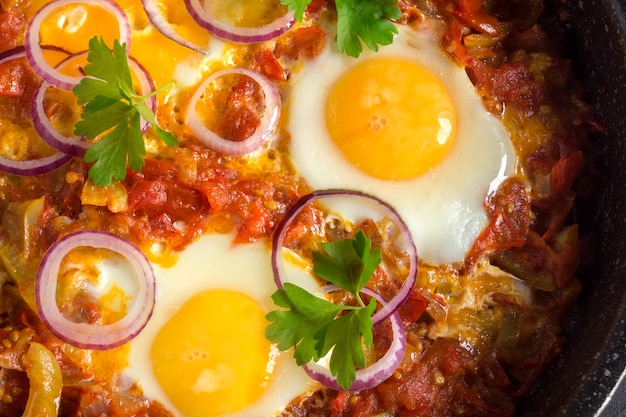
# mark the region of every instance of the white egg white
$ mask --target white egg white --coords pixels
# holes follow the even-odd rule
[[[181,252],[177,264],[170,268],[155,267],[157,278],[157,293],[155,309],[151,320],[138,336],[131,341],[131,351],[129,357],[130,366],[126,371],[126,376],[140,385],[147,397],[161,402],[178,417],[185,417],[168,398],[156,379],[152,369],[150,354],[153,341],[160,329],[183,305],[187,301],[197,294],[210,289],[227,289],[237,291],[254,298],[268,312],[276,308],[271,299],[271,295],[276,289],[272,273],[269,249],[262,242],[243,245],[233,245],[233,235],[210,235],[201,238]],[[315,385],[302,369],[295,364],[291,351],[281,352],[276,351],[274,362],[267,365],[274,368],[271,378],[261,398],[247,408],[235,413],[223,415],[227,417],[272,416],[283,409],[294,398],[306,392]]]
[[[375,52],[365,50],[358,59],[339,54],[333,44],[328,46],[322,55],[303,66],[301,71],[293,75],[290,83],[293,87],[288,96],[288,129],[291,136],[290,153],[297,171],[315,189],[344,188],[362,191],[375,195],[395,207],[411,229],[420,257],[428,262],[443,263],[462,261],[476,238],[487,224],[487,216],[483,206],[486,196],[498,186],[500,182],[514,171],[515,155],[508,135],[498,119],[486,111],[465,71],[446,57],[440,49],[436,32],[426,23],[417,29],[398,26],[399,33],[393,43]],[[447,87],[456,108],[458,124],[456,141],[450,153],[440,165],[418,178],[399,181],[386,181],[371,177],[349,163],[330,138],[326,128],[325,105],[328,94],[334,83],[345,71],[363,60],[380,56],[408,58],[428,69]]]

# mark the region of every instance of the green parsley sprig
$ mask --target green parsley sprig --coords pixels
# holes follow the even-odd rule
[[[398,32],[396,26],[388,19],[398,19],[403,15],[397,4],[397,0],[335,0],[337,12],[337,37],[336,42],[339,51],[353,57],[358,57],[363,50],[362,42],[371,50],[378,51],[378,45],[387,45],[392,43],[394,35]],[[306,8],[312,0],[281,0],[281,4],[287,5],[289,10],[293,12],[297,21],[301,21]]]
[[[79,105],[83,105],[82,118],[75,126],[75,135],[92,140],[108,131],[100,140],[87,150],[83,160],[88,163],[95,162],[90,169],[88,175],[96,185],[109,185],[113,179],[120,181],[126,177],[126,165],[136,171],[140,171],[144,164],[144,158],[146,151],[141,128],[141,117],[154,126],[159,137],[169,146],[179,145],[177,139],[170,133],[158,127],[155,116],[146,101],[161,90],[155,91],[145,95],[140,95],[135,91],[129,66],[126,45],[115,40],[111,51],[102,38],[94,37],[89,42],[88,63],[84,68],[85,76],[73,90]]]
[[[273,303],[288,310],[276,310],[269,313],[266,318],[272,323],[266,328],[266,337],[277,344],[280,350],[287,350],[295,346],[294,355],[297,364],[301,365],[325,357],[332,349],[329,366],[332,375],[336,377],[339,385],[347,391],[356,378],[356,369],[366,367],[363,346],[369,347],[373,342],[372,327],[373,323],[371,318],[376,308],[376,301],[372,298],[367,306],[361,298],[359,293],[368,281],[381,261],[380,248],[372,249],[371,242],[360,229],[352,239],[345,239],[322,244],[323,252],[313,252],[314,273],[329,282],[351,293],[357,300],[358,306],[338,305],[318,297],[293,283],[284,283],[284,289],[276,291],[272,296]]]

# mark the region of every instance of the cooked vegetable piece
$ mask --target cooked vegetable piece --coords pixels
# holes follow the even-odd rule
[[[30,384],[29,395],[24,412],[23,417],[53,417],[57,416],[59,408],[62,388],[62,378],[60,366],[51,352],[43,344],[32,342],[23,359]]]

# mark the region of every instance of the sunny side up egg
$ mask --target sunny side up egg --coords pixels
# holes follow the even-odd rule
[[[234,417],[274,415],[293,399],[314,386],[302,368],[296,365],[289,351],[281,352],[265,338],[264,333],[268,323],[264,316],[275,307],[270,296],[276,289],[271,269],[269,249],[262,243],[233,246],[232,235],[212,235],[203,237],[182,252],[176,265],[170,268],[155,267],[157,286],[155,310],[149,322],[139,335],[130,342],[129,368],[124,372],[131,381],[138,381],[147,397],[159,400],[178,417],[199,417],[222,416]]]
[[[268,416],[277,414],[294,398],[312,388],[315,384],[293,360],[290,352],[281,352],[265,336],[265,330],[269,323],[264,316],[275,308],[270,295],[277,289],[272,275],[270,249],[262,243],[238,246],[232,244],[233,235],[213,235],[203,237],[179,254],[176,264],[167,268],[154,264],[157,290],[154,311],[147,325],[129,344],[128,366],[117,380],[120,385],[134,384],[140,387],[146,397],[161,403],[177,417],[229,417]],[[198,54],[164,38],[147,20],[139,0],[119,0],[118,4],[128,16],[132,29],[131,55],[147,68],[156,84],[162,85],[173,79],[177,80],[176,91],[194,87],[208,70],[207,65],[222,61],[224,43],[196,26],[190,17],[182,13],[174,18],[194,42],[210,46],[210,54]],[[115,321],[133,304],[137,286],[131,266],[114,256],[112,261],[89,248],[75,255],[82,267],[76,269],[79,276],[85,277],[86,264],[96,269],[89,288],[91,296],[98,298],[103,316]],[[43,43],[66,45],[70,51],[78,51],[85,46],[78,42],[100,34],[110,43],[118,36],[116,23],[105,9],[94,5],[69,2],[45,19],[41,35]],[[173,14],[180,5],[164,1],[163,6]],[[34,7],[43,7],[46,2],[38,0]]]
[[[294,86],[288,101],[288,129],[291,136],[290,154],[299,173],[314,189],[345,188],[370,193],[393,205],[409,225],[422,260],[433,263],[445,263],[461,261],[487,223],[484,200],[515,168],[515,154],[507,133],[497,118],[487,112],[464,70],[444,56],[439,46],[435,22],[426,21],[415,29],[398,26],[399,34],[391,45],[381,47],[378,52],[364,51],[357,60],[341,54],[330,44],[316,60],[307,63],[290,81]]]

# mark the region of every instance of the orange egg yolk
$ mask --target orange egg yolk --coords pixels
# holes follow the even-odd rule
[[[167,38],[156,29],[151,27],[139,0],[117,0],[120,5],[130,17],[133,33],[130,54],[146,68],[149,69],[150,74],[157,88],[166,84],[174,79],[176,66],[194,57],[198,57],[201,55]],[[164,0],[159,2],[159,7],[167,22],[171,24],[173,29],[184,39],[202,47],[208,47],[210,36],[209,32],[199,26],[187,11],[183,4],[176,0]]]
[[[240,27],[259,27],[268,24],[287,13],[287,8],[278,0],[223,0],[218,2],[206,2],[205,7],[215,16],[222,21]]]
[[[75,53],[87,50],[89,39],[95,36],[102,36],[107,44],[112,47],[114,40],[120,38],[118,23],[113,15],[103,7],[76,2],[56,9],[42,22],[40,33],[40,42],[44,45],[53,45],[61,47],[68,52]],[[170,82],[173,78],[176,65],[197,54],[193,51],[163,36],[159,31],[152,27],[144,11],[140,0],[117,0],[116,2],[125,12],[129,19],[132,31],[130,55],[148,69],[157,88]],[[165,0],[158,3],[165,18],[182,37],[201,46],[208,46],[210,36],[207,31],[199,27],[178,1]],[[46,2],[36,0],[41,8]]]
[[[371,176],[385,180],[403,180],[417,177],[436,167],[448,154],[454,141],[456,129],[456,113],[450,94],[438,78],[419,64],[402,58],[375,58],[359,64],[344,73],[332,87],[326,105],[326,123],[331,138],[347,159],[357,168]]]
[[[40,41],[42,45],[51,45],[58,46],[71,53],[77,53],[87,50],[89,39],[95,36],[102,36],[108,45],[112,45],[114,40],[119,38],[118,22],[114,16],[104,8],[89,4],[81,4],[77,2],[57,8],[43,21],[40,31]]]
[[[211,290],[195,295],[161,328],[152,346],[151,357],[156,378],[171,401],[187,417],[209,417],[239,411],[261,397],[272,372],[271,345],[264,335],[267,323],[263,309],[257,301],[244,294],[228,290]]]

